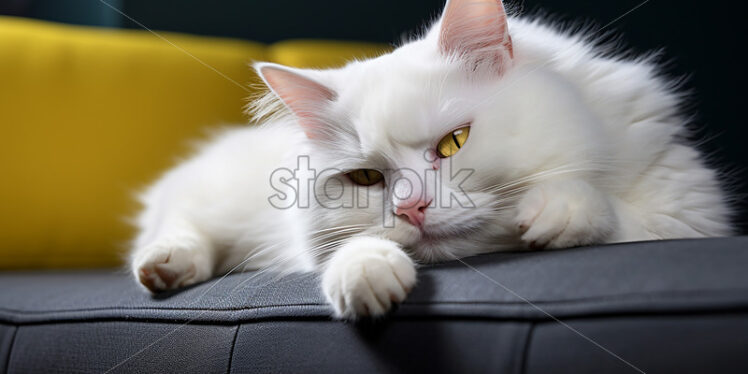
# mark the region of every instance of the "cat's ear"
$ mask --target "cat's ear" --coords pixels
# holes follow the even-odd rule
[[[313,139],[323,137],[326,132],[327,122],[324,117],[327,110],[336,97],[336,93],[327,87],[304,75],[303,71],[271,63],[257,63],[255,68],[260,76],[273,93],[278,96],[285,105],[296,117],[308,137]]]
[[[513,47],[507,24],[507,16],[501,0],[448,0],[441,21],[439,37],[439,47],[442,54],[449,57],[456,57],[464,60],[471,65],[488,65],[502,73],[511,63],[513,58]]]

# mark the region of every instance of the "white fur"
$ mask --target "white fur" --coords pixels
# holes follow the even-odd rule
[[[167,173],[141,197],[145,209],[137,221],[140,230],[132,255],[133,271],[143,284],[155,291],[187,285],[236,268],[323,272],[323,290],[338,317],[353,318],[363,314],[379,315],[404,298],[416,280],[413,260],[424,263],[522,247],[553,248],[625,241],[730,235],[729,210],[714,171],[706,167],[699,152],[686,142],[687,130],[678,110],[680,98],[647,59],[627,60],[605,56],[579,36],[559,32],[539,23],[511,17],[507,22],[513,48],[512,66],[497,74],[484,65],[467,69],[458,56],[447,56],[438,48],[440,21],[425,36],[376,59],[354,62],[336,70],[292,70],[336,92],[336,99],[325,110],[324,126],[329,126],[335,138],[312,142],[287,110],[271,115],[280,105],[272,94],[256,102],[256,112],[268,119],[260,126],[229,129],[206,145],[192,158]],[[270,175],[278,168],[295,169],[298,155],[307,155],[316,171],[331,168],[344,171],[361,168],[394,170],[397,177],[405,167],[420,172],[433,169],[424,156],[443,136],[467,121],[472,123],[470,136],[462,150],[439,165],[443,177],[465,169],[472,173],[462,186],[471,200],[436,205],[426,210],[425,235],[392,211],[398,200],[380,185],[354,189],[352,182],[334,183],[327,188],[343,193],[343,203],[353,203],[353,197],[368,201],[368,207],[328,209],[325,198],[312,199],[310,208],[275,209],[267,199],[278,192],[270,186]],[[444,177],[433,196],[447,196],[459,188]],[[387,220],[395,222],[395,227],[384,227]]]
[[[413,262],[401,249],[397,243],[384,239],[365,236],[351,239],[337,251],[327,266],[335,271],[326,271],[322,280],[322,287],[337,315],[346,318],[354,318],[361,315],[379,316],[390,310],[391,304],[403,301],[416,282],[416,274]]]

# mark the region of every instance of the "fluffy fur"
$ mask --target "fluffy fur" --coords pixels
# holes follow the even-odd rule
[[[416,282],[416,265],[489,252],[525,248],[555,248],[626,241],[730,235],[729,210],[714,171],[706,167],[698,151],[687,143],[685,122],[678,112],[680,97],[646,59],[627,60],[604,54],[587,42],[584,35],[570,35],[530,20],[507,17],[501,4],[493,0],[450,0],[443,15],[424,36],[375,59],[353,62],[337,70],[299,70],[266,63],[255,66],[272,91],[254,103],[252,109],[264,122],[259,126],[233,128],[219,135],[188,160],[167,173],[141,197],[145,208],[137,221],[140,230],[131,256],[134,276],[151,291],[181,287],[238,269],[272,269],[282,271],[321,271],[322,287],[338,318],[385,314],[393,302],[401,302]],[[317,178],[311,197],[298,196],[276,171],[302,170],[307,159]],[[464,124],[470,124],[470,136],[462,149],[450,158],[435,158],[434,148],[442,137]],[[403,195],[405,180],[411,195],[430,201],[420,228],[396,211],[404,204],[416,201]],[[386,180],[370,187],[357,186],[342,174],[360,168],[381,170]],[[290,206],[273,206],[271,197],[285,197],[299,197]],[[438,184],[418,183],[416,176],[437,178]]]

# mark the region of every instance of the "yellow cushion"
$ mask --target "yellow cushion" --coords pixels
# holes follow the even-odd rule
[[[326,66],[377,49],[365,43],[360,50],[355,43],[299,42],[282,43],[270,48],[258,43],[164,33],[167,42],[145,31],[129,31],[67,26],[0,16],[0,165],[2,172],[0,187],[0,269],[115,266],[121,263],[133,231],[125,221],[139,209],[131,197],[187,152],[190,139],[200,138],[208,126],[247,122],[241,110],[251,93],[248,87],[256,78],[247,64],[256,60],[272,60],[296,66]]]
[[[270,60],[281,64],[304,68],[317,68],[338,67],[353,59],[362,59],[377,56],[389,51],[391,48],[385,45],[377,44],[354,42],[341,42],[325,41],[303,40],[290,40],[273,44],[269,47],[268,54]]]

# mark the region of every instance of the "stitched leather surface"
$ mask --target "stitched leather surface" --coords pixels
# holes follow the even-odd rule
[[[388,318],[354,324],[331,320],[314,275],[297,275],[282,279],[272,274],[245,273],[227,276],[178,292],[153,297],[141,290],[126,272],[62,272],[4,273],[0,277],[0,370],[12,373],[77,372],[84,373],[177,372],[181,373],[314,372],[410,373],[414,372],[527,373],[634,373],[637,369],[649,373],[748,373],[748,357],[743,353],[748,345],[748,238],[731,238],[633,243],[547,252],[491,254],[463,260],[481,273],[455,261],[419,270],[419,283],[405,303]]]

